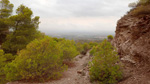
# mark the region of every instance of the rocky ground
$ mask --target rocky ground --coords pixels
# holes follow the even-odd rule
[[[68,69],[68,70],[63,73],[63,77],[57,80],[50,81],[45,83],[23,83],[16,81],[18,82],[8,83],[6,84],[91,84],[89,78],[88,64],[91,58],[89,52],[89,51],[85,54],[87,55],[78,55],[74,60],[74,66],[73,66],[69,68]]]

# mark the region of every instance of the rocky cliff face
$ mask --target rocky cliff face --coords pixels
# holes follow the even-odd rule
[[[121,61],[123,62],[125,66],[124,68],[125,72],[125,76],[126,80],[123,81],[119,84],[133,84],[131,83],[138,84],[150,84],[150,15],[145,15],[141,17],[136,17],[128,15],[126,15],[120,19],[117,24],[116,33],[116,34],[112,42],[112,43],[117,49],[120,56]],[[149,77],[148,75],[149,73]]]

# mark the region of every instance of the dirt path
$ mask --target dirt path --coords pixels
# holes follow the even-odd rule
[[[63,73],[63,77],[61,79],[48,82],[44,83],[29,83],[32,84],[91,84],[89,80],[88,68],[88,64],[90,60],[90,56],[89,51],[85,54],[87,55],[79,55],[76,57],[75,57],[74,61],[75,65],[74,67],[68,68],[68,70]],[[21,83],[16,82],[12,83],[6,83],[9,84],[30,84],[28,83]]]
[[[69,69],[65,72],[64,73],[65,77],[64,77],[59,80],[53,81],[46,83],[47,84],[91,84],[89,80],[88,67],[88,63],[90,59],[89,50],[86,55],[78,55],[75,59],[74,64],[75,62],[75,66],[71,68],[67,68]]]

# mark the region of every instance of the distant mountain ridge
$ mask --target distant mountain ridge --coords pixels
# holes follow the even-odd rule
[[[104,31],[106,32],[60,32],[46,33],[48,35],[54,37],[61,38],[72,39],[76,40],[77,39],[89,40],[88,39],[94,40],[103,39],[107,38],[108,35],[114,35],[114,32]]]

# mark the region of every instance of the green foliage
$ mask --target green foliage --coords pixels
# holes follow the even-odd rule
[[[82,50],[81,54],[85,55],[87,51],[91,48],[89,44],[88,43],[84,43],[83,46],[83,52]]]
[[[74,57],[78,55],[79,53],[76,48],[75,43],[73,40],[69,41],[71,40],[67,40],[63,39],[65,40],[60,41],[61,47],[63,54],[63,58],[62,56],[63,61],[71,61]],[[60,40],[61,40],[61,39],[60,38]]]
[[[141,16],[150,14],[150,0],[139,0],[136,4],[136,6],[133,6],[133,9],[131,9],[131,12],[130,10],[129,15],[140,17]],[[128,5],[131,5],[132,8],[132,2],[131,4]]]
[[[26,7],[23,5],[21,5],[21,7],[20,5],[16,11],[17,13],[18,14],[10,17],[11,23],[10,21],[11,27],[13,30],[13,32],[7,36],[6,40],[7,41],[3,43],[2,46],[2,47],[6,53],[11,53],[16,54],[17,52],[18,51],[26,47],[26,45],[36,38],[37,38],[37,33],[38,33],[37,29],[39,24],[39,17],[37,16],[34,18],[32,18],[32,14],[33,14],[31,10],[27,7]]]
[[[92,49],[90,52],[90,55],[93,56],[95,52],[96,53],[97,52],[99,47],[99,43],[95,42],[90,42],[89,44]]]
[[[113,36],[112,35],[108,35],[107,38],[108,39],[112,40],[113,38]]]
[[[13,4],[10,3],[9,0],[1,0],[0,3],[1,7],[0,5],[0,44],[5,41],[6,36],[9,32],[9,21],[10,23],[9,16],[11,15],[13,7]]]
[[[0,3],[1,4],[0,11],[0,18],[6,18],[10,16],[12,12],[13,6],[14,5],[10,3],[9,0],[1,0]]]
[[[101,49],[101,44],[98,45],[93,47],[91,51],[90,50],[90,55],[95,56]]]
[[[53,79],[57,78],[61,76],[61,72],[63,72],[65,68],[65,67],[62,63],[62,59],[61,59],[63,55],[60,45],[60,44],[53,40],[52,38],[48,37],[44,37],[43,39],[37,40],[37,39],[33,41],[27,45],[26,49],[21,50],[18,54],[18,55],[15,60],[11,63],[10,63],[5,67],[6,79],[10,81],[18,80],[23,79],[29,80],[33,80],[38,79],[36,80],[44,81],[49,79]]]
[[[98,42],[91,42],[89,43],[90,47],[91,48],[98,45]]]
[[[12,55],[11,53],[6,53],[8,54],[4,54],[6,55],[4,56],[6,60],[7,64],[8,63],[15,59],[16,55]]]
[[[128,5],[129,7],[134,8],[138,7],[139,6],[144,5],[142,6],[149,5],[150,4],[150,0],[138,0],[137,2],[133,2]]]
[[[99,45],[99,46],[94,48],[93,53],[94,51],[94,57],[91,63],[90,64],[90,77],[91,81],[98,81],[99,84],[116,84],[118,80],[119,81],[122,77],[122,71],[120,69],[119,61],[119,57],[117,56],[117,52],[114,51],[113,48],[110,43],[105,40]]]
[[[138,5],[145,5],[150,4],[150,0],[139,0]]]
[[[79,43],[76,43],[77,50],[81,53],[79,54],[81,54],[85,55],[86,53],[91,47],[89,44],[90,43],[86,43],[82,44],[78,42]]]
[[[133,3],[129,3],[128,7],[133,8],[134,8],[138,5],[137,4],[136,2],[131,2]]]
[[[65,38],[58,38],[54,37],[53,39],[57,42],[60,42],[65,40]]]
[[[88,43],[84,43],[83,45],[83,49],[86,51],[88,51],[90,49],[90,45]]]
[[[6,63],[5,64],[6,58],[5,59],[4,54],[3,50],[0,50],[0,84],[4,84],[5,80],[4,76],[5,77],[4,71],[4,67]]]
[[[150,5],[141,5],[137,7],[133,10],[132,10],[130,14],[134,15],[135,16],[140,16],[148,14],[150,14]]]
[[[5,59],[3,50],[0,50],[0,75],[2,75],[4,73],[2,68],[5,66],[6,57]]]
[[[83,46],[83,44],[82,44],[80,42],[76,43],[76,45],[77,49],[80,54],[84,51]]]

